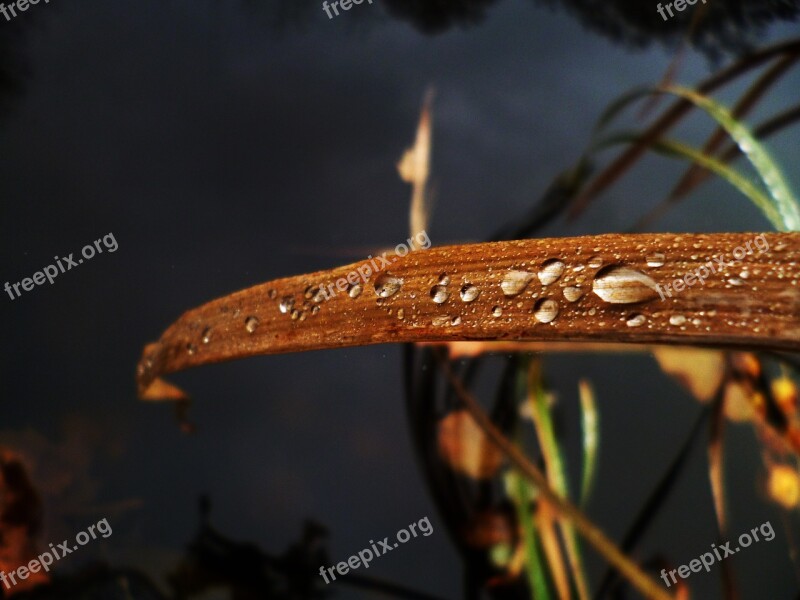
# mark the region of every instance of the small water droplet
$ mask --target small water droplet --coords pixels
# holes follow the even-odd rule
[[[245,328],[248,333],[253,333],[257,328],[259,323],[259,319],[254,316],[249,316],[245,321]]]
[[[496,305],[492,308],[492,316],[496,318],[502,316],[503,312],[502,306]]]
[[[318,290],[315,293],[313,297],[313,302],[320,303],[328,299],[329,295],[323,286],[320,286]]]
[[[559,310],[558,303],[552,299],[547,298],[538,300],[534,307],[534,315],[537,320],[542,323],[548,323],[553,321],[558,316]]]
[[[750,275],[749,271],[745,270],[744,270],[740,272],[739,276],[743,279],[748,279]]]
[[[509,297],[516,296],[523,292],[534,276],[533,274],[525,271],[513,270],[507,273],[501,283],[501,288],[504,294]]]
[[[580,287],[574,286],[570,286],[563,289],[563,294],[565,299],[569,302],[575,302],[583,296],[585,292]]]
[[[461,324],[462,320],[460,316],[453,316],[451,320],[451,325],[453,326],[457,326]]]
[[[320,311],[320,307],[318,306],[313,306],[313,307],[311,310],[312,315],[315,315]]]
[[[542,267],[538,273],[538,277],[542,285],[548,285],[553,283],[559,279],[565,270],[565,265],[560,259],[549,259],[543,263]]]
[[[294,305],[294,298],[291,296],[286,296],[281,299],[279,306],[280,312],[285,314],[290,312]]]
[[[196,345],[192,343],[187,343],[186,348],[187,352],[189,355],[193,355],[196,353],[197,349]]]
[[[359,284],[354,284],[350,289],[348,293],[349,297],[354,299],[358,297],[362,293],[363,289],[361,285]]]
[[[600,268],[604,263],[603,259],[599,256],[594,256],[589,259],[588,264],[589,268]]]
[[[292,320],[296,320],[300,317],[300,313],[301,314],[299,310],[295,309],[296,310],[292,310],[291,314],[291,318]]]
[[[672,315],[669,320],[670,324],[676,326],[680,326],[685,324],[687,320],[685,316],[681,315]]]
[[[665,263],[665,255],[662,253],[652,253],[647,256],[646,259],[647,266],[650,267],[655,268],[663,266]]]
[[[310,286],[308,287],[307,287],[304,293],[304,298],[306,299],[310,299],[316,294],[318,290],[315,286]]]
[[[441,285],[437,285],[432,287],[430,291],[430,295],[434,302],[438,304],[444,303],[448,298],[449,294],[445,286]]]
[[[277,291],[274,289],[270,289],[268,293],[269,298],[271,299],[275,299],[277,295]]]
[[[465,302],[471,302],[475,300],[478,296],[480,291],[477,287],[471,284],[467,283],[461,288],[460,295],[461,300]]]
[[[593,292],[604,301],[615,304],[628,304],[646,301],[657,297],[656,284],[654,280],[643,273],[626,267],[616,266],[609,266],[599,272],[592,282]]]
[[[637,327],[643,325],[647,320],[645,316],[641,314],[633,314],[635,315],[630,315],[625,324],[630,327]]]
[[[303,321],[306,320],[307,316],[307,314],[305,311],[301,311],[298,317],[299,321]],[[294,318],[294,315],[291,317]]]
[[[440,273],[439,282],[438,280],[439,285],[445,285],[443,286],[449,285],[450,281],[450,278],[447,273],[442,273],[441,275]]]
[[[210,342],[211,338],[211,327],[206,327],[203,331],[201,335],[201,340],[203,344],[207,344]]]
[[[773,247],[773,251],[778,252],[780,252],[784,250],[788,247],[788,244],[782,242],[777,244]]]
[[[403,280],[387,273],[382,273],[376,280],[374,284],[376,294],[381,298],[386,298],[392,296],[400,290],[403,284]]]
[[[744,284],[744,282],[739,278],[734,277],[727,280],[730,285],[736,286],[740,286]]]
[[[404,318],[404,310],[403,308],[399,308],[397,312],[397,317],[399,320],[403,320]]]

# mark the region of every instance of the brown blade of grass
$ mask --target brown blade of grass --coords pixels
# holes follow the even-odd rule
[[[574,219],[586,208],[591,200],[613,184],[618,179],[640,158],[644,155],[650,145],[665,133],[694,107],[691,103],[683,99],[674,102],[670,108],[666,110],[644,134],[639,142],[633,145],[625,151],[589,183],[586,189],[575,198],[569,212],[570,218]],[[698,93],[706,95],[734,80],[743,74],[778,56],[800,53],[800,40],[789,40],[761,50],[744,57],[732,65],[702,82],[696,89]]]
[[[661,300],[658,289],[720,255],[731,261],[731,250],[753,242],[755,233],[722,233],[718,234],[614,234],[577,238],[539,239],[442,247],[386,258],[390,264],[371,276],[367,283],[321,300],[315,290],[357,274],[359,263],[320,272],[279,279],[225,296],[184,313],[154,344],[147,345],[136,371],[140,397],[157,400],[162,375],[197,366],[256,355],[396,342],[495,340],[680,344],[800,351],[800,233],[762,233],[769,247],[766,252],[743,257],[742,263],[710,275],[703,285],[694,285]],[[553,258],[563,261],[563,273],[549,285],[542,285],[536,273],[548,266],[543,278],[552,276]],[[439,304],[430,297],[445,272],[450,278],[447,300]],[[666,255],[664,266],[650,268],[645,257],[658,252]],[[465,286],[475,286],[478,297],[461,296]],[[748,277],[739,278],[742,269],[748,269]],[[525,290],[519,286],[530,278]]]
[[[627,578],[629,582],[647,598],[659,600],[669,600],[673,597],[666,591],[637,565],[621,552],[614,542],[609,538],[578,508],[568,500],[562,497],[551,487],[543,473],[526,457],[524,453],[497,428],[478,402],[464,386],[440,353],[440,365],[447,379],[464,405],[487,436],[509,459],[515,468],[536,486],[541,500],[546,502],[558,513],[572,522],[577,530],[597,552]]]

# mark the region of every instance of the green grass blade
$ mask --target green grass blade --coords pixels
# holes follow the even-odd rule
[[[525,554],[525,570],[534,600],[550,600],[551,596],[545,575],[546,569],[538,546],[536,528],[531,513],[531,502],[535,494],[535,489],[524,477],[513,471],[506,474],[506,487],[513,501],[522,531]]]
[[[582,506],[586,505],[592,489],[596,471],[600,435],[599,430],[599,413],[593,391],[588,381],[581,379],[579,383],[579,392],[581,408],[583,451],[583,470],[580,500]]]
[[[656,152],[666,156],[688,160],[703,167],[719,176],[737,189],[754,203],[763,213],[773,226],[780,230],[784,230],[784,219],[769,196],[732,167],[713,157],[706,155],[701,151],[678,141],[666,139],[660,139],[652,144],[651,148]],[[596,144],[595,149],[600,149],[620,143],[630,143],[638,140],[641,135],[634,133],[620,133],[608,137]]]
[[[725,106],[708,97],[687,88],[679,86],[666,86],[662,91],[684,98],[707,113],[724,128],[755,167],[772,197],[781,216],[781,230],[792,231],[800,231],[800,204],[792,193],[774,159],[744,124],[737,120]]]

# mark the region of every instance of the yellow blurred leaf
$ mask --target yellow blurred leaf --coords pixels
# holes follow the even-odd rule
[[[776,465],[771,468],[767,485],[768,494],[771,499],[778,504],[789,510],[796,508],[800,502],[800,475],[793,467],[786,465]]]
[[[724,355],[721,351],[682,347],[671,347],[657,346],[652,349],[653,353],[661,368],[665,373],[675,378],[694,396],[701,402],[707,402],[711,400],[721,384],[724,374]]]

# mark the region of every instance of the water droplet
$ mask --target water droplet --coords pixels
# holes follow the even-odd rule
[[[535,275],[526,271],[512,270],[507,273],[501,283],[501,289],[506,296],[511,297],[521,294]]]
[[[534,315],[537,320],[542,323],[548,323],[553,321],[558,316],[559,310],[558,303],[552,299],[546,298],[538,301],[534,307]]]
[[[403,280],[387,273],[382,273],[376,280],[374,284],[376,294],[381,298],[386,298],[392,296],[400,290],[403,284]]]
[[[293,320],[297,320],[300,316],[300,311],[295,309],[296,310],[292,310],[291,315],[291,319]]]
[[[438,280],[439,285],[443,285],[445,286],[449,284],[450,282],[450,277],[446,274],[448,273],[442,273],[439,278],[439,282]]]
[[[348,293],[349,297],[354,299],[358,297],[362,293],[363,289],[361,285],[359,284],[354,284],[350,289]]]
[[[291,311],[294,305],[294,298],[291,296],[285,296],[280,300],[279,308],[280,312],[285,314]]]
[[[589,259],[588,264],[589,268],[600,268],[604,263],[603,259],[599,256],[594,256]]]
[[[750,275],[749,271],[745,270],[742,270],[739,275],[743,279],[748,279]]]
[[[663,266],[665,263],[665,255],[662,253],[652,253],[647,256],[646,259],[647,266],[650,267],[655,268]]]
[[[570,286],[563,289],[563,294],[565,299],[569,302],[575,302],[583,296],[585,292],[579,287],[574,286]]]
[[[682,315],[672,315],[669,320],[670,324],[676,326],[680,326],[685,324],[686,322],[686,317]]]
[[[492,308],[492,316],[496,318],[502,316],[503,312],[502,306],[496,305]]]
[[[187,343],[186,348],[187,352],[189,355],[193,355],[196,353],[197,349],[196,345],[192,343]]]
[[[633,314],[635,315],[630,315],[625,324],[630,327],[637,327],[643,325],[646,321],[646,317],[641,314]]]
[[[397,312],[397,317],[399,320],[403,320],[404,318],[404,310],[403,308],[399,308]]]
[[[460,297],[462,301],[467,302],[471,302],[475,300],[479,295],[480,291],[476,286],[469,284],[465,284],[461,289],[460,293]]]
[[[542,285],[548,285],[553,283],[559,279],[565,270],[565,265],[560,259],[551,259],[544,262],[538,273],[538,277]]]
[[[730,285],[736,286],[740,286],[744,284],[744,282],[739,278],[734,277],[727,280]]]
[[[616,266],[609,266],[599,272],[592,282],[593,292],[604,301],[615,304],[626,304],[646,301],[658,297],[655,280],[640,272],[626,267]]]
[[[206,327],[203,331],[201,335],[201,340],[203,344],[207,344],[210,342],[211,336],[211,327]]]
[[[259,319],[257,317],[251,316],[245,320],[245,328],[248,333],[253,333],[257,328],[259,323]]]
[[[306,299],[310,299],[317,293],[318,289],[314,286],[310,286],[308,287],[307,287],[304,293],[304,298]]]
[[[788,247],[788,244],[781,242],[774,246],[773,251],[778,252],[780,252],[784,250]]]
[[[311,310],[312,315],[315,315],[320,311],[320,307],[318,306],[314,306]]]
[[[434,302],[438,304],[444,303],[448,298],[449,294],[445,286],[441,285],[437,285],[432,287],[430,291],[430,295]]]
[[[453,316],[451,320],[451,325],[453,326],[457,326],[461,324],[462,320],[460,316]]]
[[[275,299],[277,295],[277,291],[274,289],[270,289],[268,293],[269,298],[271,299]]]
[[[437,316],[432,319],[432,326],[445,326],[450,324],[450,316]]]
[[[322,285],[316,292],[313,297],[313,302],[317,303],[321,303],[329,298],[329,294]]]

